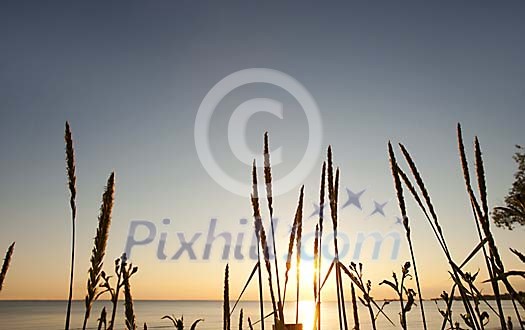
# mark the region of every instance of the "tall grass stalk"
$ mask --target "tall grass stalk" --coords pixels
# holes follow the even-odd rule
[[[259,304],[260,310],[260,319],[263,320],[264,318],[264,308],[263,287],[260,248],[261,250],[261,242],[260,233],[258,229],[258,224],[261,220],[260,210],[259,209],[258,195],[257,180],[255,159],[253,163],[252,176],[252,184],[253,192],[251,198],[253,210],[254,221],[254,225],[257,243],[258,273]],[[261,329],[264,330],[264,322],[261,322]]]
[[[68,182],[68,186],[70,194],[70,203],[71,213],[72,231],[71,250],[70,273],[69,290],[65,326],[65,330],[69,330],[73,289],[75,255],[76,223],[76,215],[77,211],[76,202],[76,185],[75,164],[74,147],[71,129],[69,124],[66,120],[65,131],[66,161],[66,167]]]
[[[98,330],[105,330],[107,325],[107,321],[106,318],[107,316],[106,309],[104,306],[101,312],[100,316],[98,320]]]
[[[235,309],[243,295],[249,284],[253,278],[253,277],[260,266],[259,262],[257,262],[251,272],[242,290],[232,308],[230,312],[230,315],[232,315]]]
[[[487,190],[486,186],[484,165],[482,157],[482,153],[478,138],[476,136],[474,142],[476,177],[478,182],[478,188],[480,195],[484,221],[482,223],[482,228],[488,241],[490,256],[494,273],[500,278],[511,297],[512,302],[513,302],[518,319],[520,319],[520,315],[515,305],[515,300],[521,303],[523,308],[525,309],[525,297],[519,295],[509,281],[505,272],[505,268],[497,247],[494,237],[490,229],[490,218],[487,197]],[[504,316],[502,313],[500,318],[503,323],[504,320]],[[497,285],[499,293],[499,284]]]
[[[320,183],[319,215],[318,221],[319,231],[319,246],[322,252],[323,223],[324,221],[324,214],[325,192],[326,170],[326,161],[324,161],[322,166]],[[317,329],[320,330],[321,328],[321,282],[322,260],[322,254],[320,254],[318,260],[318,266],[317,270],[318,276],[318,288],[316,308],[317,325]]]
[[[264,172],[266,193],[267,197],[267,201],[269,212],[269,217],[271,229],[274,262],[278,295],[278,300],[279,318],[284,320],[283,309],[283,303],[281,297],[281,292],[279,272],[278,262],[277,257],[276,242],[274,225],[273,216],[274,212],[273,205],[272,177],[270,156],[269,145],[268,132],[265,132],[264,137]]]
[[[336,287],[337,299],[338,313],[339,329],[343,330],[342,309],[345,306],[341,306],[341,295],[340,291],[339,278],[337,275],[338,264],[337,266],[338,258],[337,229],[337,202],[334,196],[334,177],[333,172],[332,151],[331,146],[328,147],[327,156],[328,168],[327,172],[328,186],[328,196],[331,214],[333,229],[335,258],[334,263],[336,270]]]
[[[303,206],[304,192],[304,185],[300,191],[296,210],[293,223],[290,234],[289,239],[287,258],[286,261],[285,280],[283,296],[283,306],[286,298],[287,286],[289,279],[289,272],[291,269],[294,243],[296,239],[297,230],[299,219],[301,216]]]
[[[341,264],[339,261],[339,255],[337,251],[337,255],[336,274],[338,285],[339,283],[340,298],[342,313],[344,329],[348,330],[348,325],[346,311],[346,306],[344,293],[344,289],[343,280],[341,274]],[[338,209],[338,201],[339,183],[340,171],[338,167],[336,171],[335,181],[334,185],[335,185],[334,189],[335,201],[336,201],[335,206],[336,212]]]
[[[263,286],[262,275],[261,263],[260,248],[260,234],[255,229],[256,233],[257,245],[257,251],[258,265],[257,269],[258,275],[258,283],[259,301],[259,305],[260,319],[262,320],[264,317],[264,306],[263,289],[262,284]],[[261,330],[264,330],[265,326],[264,327],[264,322],[261,322]]]
[[[397,171],[400,177],[405,185],[408,189],[428,221],[432,229],[435,236],[443,251],[447,254],[449,253],[448,248],[446,244],[443,240],[443,235],[440,229],[438,221],[436,226],[432,221],[420,197],[415,188],[408,177],[406,173],[398,166]]]
[[[355,284],[351,283],[351,295],[353,310],[354,326],[354,330],[360,330],[359,317],[358,311],[358,307],[356,297],[354,285]]]
[[[15,243],[14,241],[8,248],[6,252],[5,256],[0,273],[0,292],[1,292],[9,267],[12,257],[14,251]]]
[[[299,313],[300,291],[300,283],[301,267],[300,269],[301,261],[302,235],[303,221],[303,205],[304,189],[304,185],[301,188],[301,197],[299,201],[298,209],[299,211],[297,219],[297,226],[296,231],[297,229],[296,240],[296,251],[297,249],[296,258],[296,322],[294,323],[299,324]]]
[[[457,136],[460,161],[464,177],[466,189],[469,196],[473,214],[474,215],[476,228],[480,241],[484,240],[481,228],[485,229],[484,230],[485,237],[490,240],[492,236],[488,227],[488,211],[485,216],[483,215],[479,204],[472,188],[470,177],[468,162],[463,141],[461,125],[458,122],[457,129]],[[492,245],[496,246],[492,238],[492,242],[489,241],[489,250],[489,254],[483,245],[483,252],[488,274],[490,278],[493,291],[496,299],[496,303],[499,313],[500,325],[502,329],[507,329],[500,297],[499,286],[495,278],[497,271],[496,265],[494,261],[494,251],[492,251]],[[479,150],[479,158],[476,156],[476,164],[482,164],[481,155],[478,142],[476,150]],[[488,208],[486,202],[484,202],[484,209]],[[486,197],[486,192],[481,194]],[[482,166],[480,169],[483,172]],[[477,172],[478,175],[482,173]],[[484,183],[484,174],[483,176],[483,181]],[[486,187],[483,183],[484,189]],[[487,231],[489,234],[487,237]]]
[[[340,329],[348,329],[345,306],[344,299],[344,288],[343,288],[339,262],[339,256],[337,235],[338,221],[338,201],[339,179],[339,168],[336,169],[335,179],[333,171],[332,149],[330,145],[327,152],[328,164],[328,187],[330,208],[333,227],[334,239],[335,262],[336,280],[339,320]]]
[[[409,220],[406,209],[406,205],[404,199],[402,186],[400,178],[398,171],[398,167],[391,143],[389,140],[388,144],[388,148],[391,166],[392,176],[393,174],[395,188],[399,206],[403,220],[403,225],[406,233],[406,237],[408,242],[412,261],[414,268],[414,272],[419,299],[421,315],[424,329],[427,330],[426,318],[425,316],[423,302],[419,279],[413,247],[411,236],[411,229],[409,224]]]
[[[455,283],[452,287],[450,295],[445,291],[441,294],[441,297],[446,304],[446,308],[445,312],[441,311],[439,312],[442,314],[443,318],[441,329],[442,330],[444,330],[447,325],[447,321],[449,323],[450,329],[453,329],[452,308],[452,302],[453,304],[455,290],[457,286]]]
[[[229,265],[227,264],[225,268],[224,283],[223,309],[223,330],[231,330],[230,321],[231,323],[230,314],[229,289]]]
[[[460,277],[464,279],[465,275],[461,270],[462,267],[476,255],[480,248],[484,247],[486,240],[482,241],[469,255],[462,263],[461,265],[457,266],[451,258],[444,236],[438,222],[437,217],[435,218],[435,222],[433,223],[422,201],[407,175],[403,171],[399,166],[398,169],[398,173],[406,186],[411,193],[427,219],[452,269],[452,273],[451,275],[455,283],[457,282]],[[418,179],[421,180],[422,188],[421,190],[426,190],[420,176],[408,152],[402,147],[403,152],[407,160],[410,164],[411,168],[414,168],[413,172]],[[499,316],[499,315],[479,292],[474,285],[472,288],[476,294],[480,295],[483,302]],[[461,285],[460,290],[464,296],[466,293],[465,288]],[[466,303],[470,303],[469,299]],[[430,199],[429,202],[431,206]]]
[[[239,317],[239,330],[242,330],[243,328],[243,309],[241,309]]]
[[[314,247],[314,255],[313,266],[314,270],[313,275],[314,273],[313,280],[313,290],[315,306],[313,329],[314,330],[318,327],[317,321],[319,312],[318,309],[318,296],[319,290],[318,292],[319,280],[320,274],[318,273],[319,255],[319,224],[316,224],[315,230]]]
[[[137,328],[135,317],[133,302],[131,291],[130,279],[133,274],[137,272],[138,268],[134,267],[130,264],[128,267],[126,263],[124,263],[124,267],[122,268],[123,276],[124,292],[125,320],[126,330],[136,330]]]
[[[490,261],[490,267],[488,267],[489,276],[491,276],[491,281],[496,299],[496,301],[500,316],[500,323],[503,329],[507,328],[501,302],[499,284],[494,278],[496,275],[504,272],[504,267],[499,255],[494,238],[490,230],[490,223],[488,207],[486,187],[484,169],[479,142],[477,137],[475,137],[475,161],[476,173],[483,214],[475,223],[481,222],[481,227],[483,230],[485,236],[488,240],[490,259],[485,258]],[[458,130],[461,130],[460,125]],[[480,240],[483,238],[480,235]]]
[[[390,324],[395,327],[395,325],[391,319],[387,316],[383,310],[375,301],[370,295],[371,289],[371,281],[369,280],[365,283],[363,275],[363,267],[362,263],[359,263],[359,267],[352,261],[350,265],[351,272],[342,262],[338,262],[341,269],[350,279],[355,286],[360,290],[363,295],[363,298],[359,298],[362,304],[368,309],[371,321],[372,329],[376,330],[376,317],[373,310],[372,305],[376,307],[378,311],[377,315],[381,314],[388,320]]]
[[[398,166],[398,172],[402,178],[419,205],[430,225],[437,239],[440,244],[449,263],[452,271],[451,275],[454,282],[457,283],[458,287],[466,313],[473,315],[474,311],[465,288],[461,282],[460,270],[452,258],[448,248],[434,207],[427,189],[415,163],[406,148],[402,145],[399,145],[414,177],[432,218],[429,217],[428,213],[423,205],[419,196],[415,189],[401,169]],[[476,319],[474,329],[478,329],[479,327]]]
[[[100,285],[100,287],[105,289],[97,294],[96,299],[106,292],[110,294],[110,300],[112,304],[112,308],[110,320],[108,330],[113,330],[115,327],[115,323],[116,313],[118,305],[118,301],[120,292],[124,285],[123,280],[123,271],[126,266],[127,260],[126,254],[123,254],[121,257],[115,260],[115,266],[116,282],[114,287],[111,286],[111,276],[109,276],[102,270],[101,276],[103,281]]]
[[[114,203],[115,179],[114,171],[112,172],[108,179],[104,194],[103,193],[102,203],[98,220],[98,226],[90,261],[91,266],[88,272],[87,293],[85,300],[85,312],[83,324],[83,329],[86,329],[93,303],[95,301],[99,287],[104,258],[105,254],[111,221],[113,205]]]
[[[116,287],[114,291],[114,294],[111,300],[112,302],[112,312],[110,322],[110,330],[113,330],[115,327],[115,321],[118,304],[118,302],[120,290],[124,284],[124,283],[121,282],[123,273],[122,270],[124,268],[126,260],[126,255],[124,254],[121,258],[116,260],[116,264],[117,282]]]
[[[273,287],[273,283],[270,260],[269,251],[266,233],[262,221],[260,209],[258,189],[257,180],[257,173],[255,161],[254,160],[252,168],[252,181],[253,191],[251,197],[255,227],[256,233],[258,233],[260,240],[261,247],[263,251],[264,260],[268,275],[268,279],[272,304],[274,320],[275,325],[279,328],[282,321],[278,319],[277,314],[277,309],[274,291]],[[262,288],[260,288],[260,295],[262,295]],[[264,319],[264,315],[261,318],[262,321]]]

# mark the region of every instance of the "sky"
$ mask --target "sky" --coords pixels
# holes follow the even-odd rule
[[[311,235],[317,219],[309,217],[318,198],[320,169],[327,145],[333,145],[335,162],[341,169],[341,207],[348,201],[348,194],[363,192],[358,201],[341,208],[339,225],[345,265],[356,259],[364,263],[365,276],[374,282],[374,297],[391,297],[389,290],[376,285],[410,258],[403,229],[395,220],[399,214],[387,157],[387,141],[404,143],[415,158],[430,191],[454,258],[461,261],[477,243],[477,234],[468,203],[457,154],[455,128],[461,121],[470,158],[472,138],[479,135],[486,167],[490,206],[500,205],[513,180],[515,144],[524,144],[525,100],[525,27],[523,2],[448,2],[320,3],[300,2],[156,2],[116,1],[106,3],[3,1],[0,7],[0,250],[16,240],[14,259],[0,299],[67,299],[71,226],[65,168],[63,132],[66,119],[73,129],[77,166],[78,209],[74,299],[84,299],[91,250],[104,185],[111,171],[116,172],[116,196],[105,267],[109,273],[131,238],[139,242],[152,235],[150,243],[132,247],[130,260],[140,268],[133,281],[135,299],[222,299],[223,268],[229,261],[233,292],[240,292],[255,262],[248,257],[253,222],[249,194],[240,194],[208,172],[212,164],[201,159],[195,139],[205,138],[218,168],[241,184],[250,183],[250,157],[239,157],[232,145],[243,146],[253,155],[261,152],[264,131],[269,131],[273,159],[278,159],[274,151],[280,147],[282,161],[273,168],[274,179],[287,178],[302,161],[310,140],[313,152],[300,174],[301,182],[293,182],[275,198],[276,231],[282,276],[288,235],[301,184],[305,185],[304,255],[310,255],[313,247]],[[445,259],[428,225],[412,202],[407,203],[424,297],[434,297],[451,286]],[[207,104],[206,96],[223,79],[242,70],[249,70],[254,80],[230,91],[217,104],[205,130],[196,130],[197,113]],[[508,270],[521,267],[507,248],[523,249],[523,227],[510,231],[492,227]],[[224,234],[213,243],[209,257],[205,258],[205,243],[212,223],[216,226],[213,236],[227,231],[236,242],[241,233],[243,261],[233,256],[233,246],[228,260],[222,260]],[[310,122],[303,104],[290,90],[263,80],[276,75],[304,91],[317,116]],[[377,256],[373,256],[373,241],[366,239],[356,257],[360,238],[378,234],[387,236]],[[308,260],[304,261],[303,299],[311,299]],[[176,260],[171,260],[184,242],[194,239],[192,253],[184,249]],[[483,261],[479,257],[467,266],[471,272],[483,269]],[[329,283],[324,299],[336,299],[334,287]],[[231,115],[257,110],[243,122]],[[248,290],[246,299],[257,299],[255,282]],[[323,269],[328,266],[332,249],[328,244]],[[375,211],[375,203],[384,204],[383,213]],[[266,111],[282,109],[282,118]],[[263,98],[278,103],[260,103]],[[267,227],[269,219],[262,203]]]

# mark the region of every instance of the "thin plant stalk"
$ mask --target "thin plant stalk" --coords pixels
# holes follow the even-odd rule
[[[402,186],[400,178],[398,171],[398,167],[393,150],[391,143],[388,143],[389,154],[391,165],[392,174],[394,179],[395,189],[396,189],[398,202],[402,217],[410,252],[412,261],[414,268],[414,272],[419,299],[420,304],[420,308],[423,324],[424,329],[426,330],[427,328],[422,296],[421,291],[419,278],[417,270],[416,262],[413,248],[411,236],[411,229],[409,223],[409,219],[407,214],[406,207],[404,199]]]
[[[112,302],[112,312],[110,322],[109,330],[113,330],[115,328],[114,323],[115,325],[116,311],[117,313],[118,302],[120,290],[123,285],[122,280],[123,270],[126,264],[126,255],[124,254],[121,258],[116,260],[116,266],[115,264],[116,269],[117,279],[115,290],[111,300]],[[120,265],[117,264],[120,263]]]
[[[339,289],[340,301],[341,308],[342,312],[342,317],[344,328],[346,330],[348,330],[348,325],[346,311],[346,306],[345,302],[344,291],[343,280],[342,280],[340,264],[338,262],[336,265],[336,277]]]
[[[389,317],[385,314],[383,310],[374,300],[370,295],[371,287],[371,280],[367,281],[366,286],[363,280],[362,265],[363,264],[359,263],[359,271],[356,264],[352,262],[350,266],[352,270],[356,275],[352,274],[341,261],[339,265],[341,269],[360,290],[363,294],[363,299],[360,299],[364,305],[368,308],[371,318],[372,328],[376,330],[374,312],[371,305],[374,305],[378,310],[378,315],[381,314],[388,320],[391,325],[395,327],[395,325]]]
[[[417,192],[405,173],[398,166],[398,173],[411,193],[427,219],[432,229],[452,268],[453,272],[452,276],[455,282],[461,277],[465,275],[459,270],[479,251],[478,247],[484,247],[484,242],[480,243],[477,248],[473,250],[467,259],[458,267],[451,259],[447,244],[434,212],[435,222],[435,226],[432,222]],[[426,191],[418,172],[408,152],[401,144],[403,152],[415,175],[421,183],[422,191]],[[499,315],[478,291],[475,286],[472,289],[479,295],[480,295],[483,302],[499,316]],[[427,204],[432,205],[427,193]],[[464,290],[462,285],[459,290]]]
[[[230,315],[229,292],[229,265],[227,264],[225,268],[224,283],[224,287],[223,308],[223,330],[231,330],[230,323],[231,322]]]
[[[516,299],[521,302],[525,310],[525,299],[517,293],[508,280],[506,276],[501,276],[505,273],[504,266],[496,245],[495,240],[490,229],[490,223],[488,205],[486,184],[484,167],[480,145],[477,137],[475,137],[474,145],[476,174],[483,213],[482,228],[488,241],[489,249],[492,265],[492,269],[498,276],[502,278],[502,281],[510,295],[513,302]],[[503,323],[505,316],[502,313],[500,319]],[[497,290],[499,296],[499,284],[496,283]],[[516,309],[517,317],[520,318],[519,312]]]
[[[483,240],[481,228],[484,228],[485,236],[489,241],[489,250],[490,258],[484,246],[483,247],[483,252],[493,291],[496,299],[496,303],[499,313],[500,325],[503,329],[507,329],[499,292],[499,286],[495,278],[497,270],[494,260],[494,250],[497,254],[497,249],[492,250],[495,244],[489,229],[488,226],[488,207],[486,203],[486,192],[481,193],[482,198],[485,197],[483,201],[483,207],[486,212],[484,217],[482,214],[481,209],[473,191],[471,184],[468,163],[464,146],[461,126],[458,122],[457,129],[457,135],[460,160],[467,192],[469,196],[473,212],[475,219],[475,223],[479,238]],[[476,164],[478,169],[477,174],[483,176],[482,190],[485,191],[484,176],[482,164],[481,153],[478,142],[476,137],[476,142],[475,147],[477,156],[479,151],[479,157],[476,157]]]
[[[273,310],[274,322],[277,327],[284,320],[279,320],[276,314],[277,309],[274,291],[269,253],[266,234],[262,221],[260,209],[257,178],[256,164],[254,160],[252,168],[252,183],[253,189],[251,197],[255,227],[255,231],[259,234],[261,246],[268,275],[268,279]],[[260,319],[264,319],[264,315],[263,317]]]
[[[286,261],[285,280],[283,296],[283,307],[286,299],[287,286],[289,279],[289,272],[291,268],[294,243],[296,239],[297,230],[299,219],[302,215],[303,204],[304,196],[304,185],[300,191],[296,210],[292,227],[290,234],[288,248],[287,259]]]
[[[330,145],[327,152],[328,164],[328,187],[330,207],[334,236],[334,246],[336,265],[335,264],[336,278],[336,283],[338,302],[339,324],[341,329],[343,329],[343,324],[345,330],[349,329],[348,328],[346,317],[346,313],[344,301],[344,295],[341,275],[339,263],[339,256],[337,236],[338,218],[338,200],[339,178],[339,169],[336,170],[335,180],[334,177],[332,155],[332,150]]]
[[[123,271],[124,297],[125,298],[124,302],[125,310],[125,324],[127,330],[136,330],[137,328],[135,317],[133,302],[131,292],[130,277],[137,271],[136,267],[131,270],[132,266],[131,264],[128,268],[125,263],[122,271]]]
[[[65,326],[65,330],[69,330],[70,326],[71,307],[73,290],[74,272],[75,255],[76,223],[76,215],[77,211],[76,204],[76,186],[75,163],[74,148],[72,135],[69,123],[66,120],[65,129],[66,159],[66,168],[68,180],[68,186],[70,194],[71,221],[72,225],[71,255],[70,268],[70,273],[69,290]]]
[[[457,129],[458,148],[459,150],[460,160],[467,192],[469,196],[475,220],[476,229],[480,240],[483,240],[483,237],[480,225],[481,219],[481,210],[475,196],[471,185],[468,164],[462,134],[461,126],[458,122]],[[500,324],[502,329],[506,329],[506,324],[503,313],[499,291],[499,286],[494,279],[495,275],[495,270],[491,261],[493,259],[488,256],[485,246],[483,246],[484,259],[486,263],[487,270],[491,279],[491,284],[494,292],[499,313]]]
[[[406,330],[407,328],[407,321],[405,309],[404,305],[403,294],[404,281],[405,277],[403,276],[402,275],[401,284],[401,290],[399,295],[399,299],[401,307],[401,320],[403,329]]]
[[[314,262],[313,266],[314,270],[313,283],[313,289],[315,306],[313,330],[315,330],[316,326],[317,326],[316,321],[318,318],[318,314],[319,312],[317,308],[318,306],[317,302],[318,300],[318,291],[319,279],[318,281],[319,275],[318,271],[319,255],[319,226],[317,223],[315,228],[314,251]]]
[[[243,309],[241,309],[239,317],[239,330],[242,330],[243,328]]]
[[[15,243],[14,241],[9,247],[7,251],[6,252],[5,256],[0,273],[0,291],[2,290],[3,286],[9,267],[12,257],[14,251]]]
[[[337,232],[337,208],[336,204],[337,202],[334,196],[334,183],[333,170],[332,153],[331,146],[329,146],[327,154],[328,162],[328,194],[334,235],[334,244],[335,258],[334,262],[336,270],[336,283],[337,301],[338,311],[339,329],[343,328],[341,299],[339,282],[339,278],[337,275],[337,271],[338,267],[336,263],[338,262],[338,255]]]
[[[355,284],[351,283],[351,296],[353,309],[354,325],[354,330],[360,330],[359,317],[358,311],[358,307],[356,297],[354,285]]]
[[[318,221],[319,231],[319,247],[322,252],[322,242],[323,230],[324,214],[325,192],[326,166],[326,162],[323,162],[321,174],[320,192],[319,209],[319,217]],[[317,329],[321,330],[321,289],[322,253],[318,257],[318,288],[316,314],[317,318]]]
[[[265,132],[264,137],[264,167],[265,185],[267,198],[267,202],[269,211],[269,217],[271,228],[272,241],[274,261],[276,276],[278,299],[279,318],[284,320],[283,309],[283,303],[281,297],[281,292],[279,272],[277,256],[276,241],[274,225],[273,216],[274,211],[273,206],[272,176],[268,136],[268,132]]]
[[[107,183],[105,191],[103,195],[99,218],[98,219],[98,227],[91,258],[90,260],[91,266],[88,272],[87,293],[85,300],[85,312],[83,324],[83,330],[86,329],[92,306],[96,298],[99,287],[101,277],[103,262],[105,254],[111,221],[113,205],[114,203],[115,179],[114,173],[111,173]]]
[[[251,272],[242,290],[232,308],[230,312],[230,315],[232,315],[235,309],[243,295],[248,286],[252,279],[255,274],[255,273],[260,266],[261,265],[257,262]]]
[[[296,240],[296,248],[297,252],[296,257],[296,322],[294,323],[299,324],[299,304],[300,296],[299,298],[300,290],[300,276],[301,271],[300,267],[301,263],[302,233],[303,221],[303,206],[304,186],[302,186],[301,191],[301,198],[299,204],[299,215],[297,219],[297,226],[296,231],[297,229]]]
[[[339,260],[339,255],[337,251],[337,256],[336,273],[337,281],[339,285],[340,296],[342,313],[344,329],[348,330],[348,325],[346,311],[343,280],[341,274],[341,268]],[[336,173],[334,186],[334,193],[336,202],[335,206],[337,212],[338,205],[339,179],[340,172],[338,167]]]
[[[115,266],[116,282],[115,287],[112,287],[111,282],[111,276],[109,276],[102,270],[101,275],[103,281],[100,285],[104,290],[96,294],[95,301],[106,292],[110,294],[110,300],[112,304],[112,308],[111,317],[109,325],[108,330],[113,330],[115,326],[114,323],[117,309],[120,290],[124,284],[122,281],[123,274],[123,270],[126,264],[127,260],[126,254],[124,253],[121,258],[115,259]]]
[[[257,266],[258,278],[259,296],[259,300],[260,318],[263,319],[264,317],[264,304],[263,291],[262,284],[263,286],[262,275],[261,265],[260,246],[260,236],[256,229],[257,248],[258,268]],[[264,330],[264,322],[261,322],[261,329]],[[250,327],[251,329],[251,325],[250,323]]]
[[[275,324],[277,327],[283,320],[278,319],[277,311],[278,311],[274,292],[271,268],[269,254],[269,247],[268,249],[266,234],[264,228],[261,223],[259,228],[261,239],[261,243],[266,267],[268,275],[268,279],[270,290],[270,294],[272,305]]]
[[[415,163],[406,149],[403,145],[400,145],[401,149],[425,201],[433,220],[433,223],[431,220],[417,193],[406,177],[406,175],[401,175],[409,189],[418,203],[426,217],[437,238],[440,243],[450,265],[452,270],[452,275],[454,282],[458,284],[458,287],[466,313],[473,315],[474,312],[471,304],[464,287],[461,283],[460,276],[458,273],[458,268],[454,262],[449,252],[444,235],[439,224],[439,222],[427,190]],[[474,320],[475,324],[474,329],[480,328],[477,324],[477,320]],[[403,173],[398,166],[398,173],[403,174]]]
[[[329,146],[327,154],[328,162],[328,169],[327,174],[328,178],[328,193],[332,222],[333,226],[334,240],[334,244],[335,258],[334,262],[336,270],[336,285],[337,299],[338,313],[339,329],[343,329],[342,311],[340,290],[339,281],[339,277],[337,276],[338,262],[338,255],[337,232],[337,208],[336,204],[337,202],[334,196],[334,179],[333,172],[332,153],[331,146]]]
[[[446,306],[447,308],[445,312],[444,318],[442,323],[441,330],[444,330],[448,320],[451,329],[453,329],[452,310],[452,306],[454,299],[455,288],[458,286],[454,284],[451,290],[450,296],[446,300]],[[446,292],[443,293],[446,294]],[[447,298],[446,295],[445,298]]]
[[[104,306],[101,312],[100,317],[98,321],[98,330],[104,330],[106,329],[106,325],[107,323],[106,318],[107,316],[105,307]]]

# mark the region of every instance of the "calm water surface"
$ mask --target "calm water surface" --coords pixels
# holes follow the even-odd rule
[[[195,319],[204,317],[205,321],[200,323],[197,329],[211,329],[218,330],[222,329],[222,301],[136,301],[134,305],[140,330],[145,321],[150,329],[174,328],[169,321],[160,318],[167,314],[173,314],[178,317],[184,315],[185,325],[188,330]],[[53,330],[63,329],[66,306],[66,301],[0,301],[0,329],[11,330],[48,329]],[[337,304],[332,302],[324,302],[322,313],[322,323],[325,330],[338,330]],[[259,306],[257,302],[241,302],[234,312],[232,319],[232,329],[238,329],[238,320],[240,308],[244,308],[244,315],[251,317],[252,321],[256,320],[259,313]],[[440,329],[441,323],[441,317],[434,302],[430,301],[424,303],[429,329]],[[302,302],[300,306],[300,312],[299,317],[306,329],[311,329],[313,314],[313,302]],[[72,326],[73,330],[81,328],[84,310],[83,302],[77,301],[73,303]],[[92,314],[90,325],[91,329],[96,328],[96,321],[103,306],[110,312],[111,303],[103,301],[95,303]],[[418,308],[414,309],[408,316],[409,328],[414,329],[422,329]],[[385,313],[398,325],[398,303],[394,302],[385,307]],[[365,308],[360,308],[360,321],[362,329],[370,329],[370,324]],[[295,320],[295,304],[291,302],[287,305],[286,312],[287,321],[291,323]],[[123,320],[124,306],[119,304],[117,315],[117,329],[125,329]],[[400,326],[392,327],[384,317],[379,317],[378,322],[379,329],[396,329]],[[499,329],[498,321],[492,313],[488,329]],[[504,307],[506,314],[514,316],[511,302],[504,302]],[[462,312],[461,302],[457,302],[454,309],[455,319]],[[349,319],[353,328],[352,309],[349,304],[347,309]],[[269,319],[268,326],[264,329],[271,329],[271,323]],[[266,304],[266,311],[270,310],[270,304]],[[244,329],[248,329],[246,318]],[[517,324],[514,318],[515,329]],[[259,329],[258,325],[253,329]]]

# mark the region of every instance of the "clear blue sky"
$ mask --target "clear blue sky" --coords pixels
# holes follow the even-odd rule
[[[353,240],[357,231],[403,232],[394,222],[397,211],[385,148],[388,140],[405,142],[420,165],[458,260],[477,242],[458,163],[455,140],[455,124],[463,123],[467,141],[479,134],[484,152],[491,204],[500,204],[511,183],[515,165],[511,159],[515,144],[524,143],[525,101],[525,5],[521,2],[409,2],[312,4],[305,2],[222,3],[217,1],[181,2],[78,2],[4,1],[0,6],[0,224],[0,249],[14,240],[18,241],[10,279],[1,298],[66,298],[69,260],[70,225],[64,167],[63,122],[70,120],[76,144],[78,187],[78,255],[74,297],[82,299],[101,193],[108,174],[115,169],[117,177],[116,205],[108,252],[108,267],[124,248],[131,219],[151,220],[162,230],[161,219],[170,218],[167,251],[177,251],[177,231],[192,233],[206,230],[210,218],[218,218],[220,230],[246,231],[251,224],[249,199],[226,191],[207,174],[196,153],[193,129],[197,110],[206,93],[221,79],[237,70],[258,67],[282,71],[304,84],[319,106],[323,125],[322,146],[334,145],[336,161],[342,168],[342,186],[356,192],[364,189],[362,211],[352,206],[341,211],[341,227]],[[276,88],[249,86],[229,95],[214,115],[210,132],[214,155],[226,172],[240,180],[249,180],[249,167],[239,162],[231,152],[225,131],[233,108],[251,97],[273,97],[285,103],[283,121],[268,114],[256,114],[248,124],[247,144],[254,150],[260,150],[264,130],[270,131],[273,146],[284,148],[284,162],[273,170],[277,179],[296,165],[304,151],[308,135],[304,115],[289,96]],[[223,261],[217,255],[209,261],[189,261],[187,257],[175,262],[156,260],[156,243],[136,249],[132,260],[141,267],[136,286],[137,298],[216,298],[220,296]],[[446,263],[421,216],[412,207],[414,238],[428,297],[448,287]],[[282,220],[279,244],[284,251],[287,227],[295,208],[297,189],[277,198],[276,214]],[[377,261],[362,257],[376,282],[409,257],[403,239],[398,260],[390,261],[386,253]],[[509,245],[523,250],[523,228],[513,232],[495,231],[506,261],[512,266],[518,264],[507,251]],[[306,179],[306,214],[312,213],[311,203],[317,199],[318,172],[313,170]],[[232,262],[232,272],[241,283],[251,269],[251,262]],[[371,214],[373,201],[386,202],[385,217]],[[203,283],[196,292],[181,292],[181,286]],[[250,225],[243,227],[237,221],[248,217]],[[166,283],[160,291],[156,284],[161,281]],[[314,219],[305,225],[310,232]],[[320,154],[315,169],[323,162]]]

